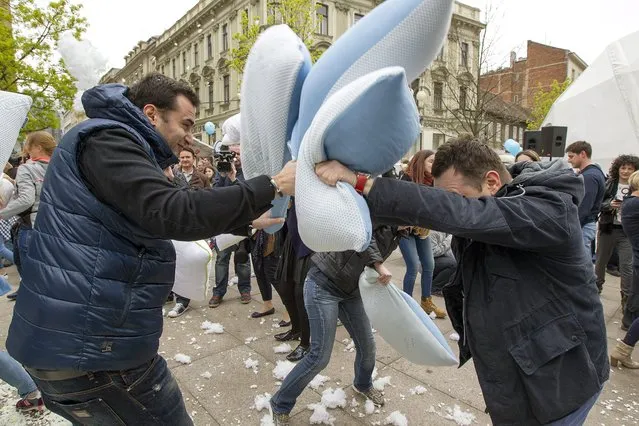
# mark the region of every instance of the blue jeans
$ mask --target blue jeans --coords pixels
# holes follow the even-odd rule
[[[6,246],[5,242],[0,239],[0,257],[10,261],[12,263],[14,263],[14,259],[13,252]]]
[[[67,419],[75,425],[158,425],[190,426],[194,424],[188,414],[177,382],[170,372],[163,357],[158,356],[138,367],[124,371],[97,372],[66,380],[44,380],[33,377],[42,394],[46,407],[53,412]]]
[[[596,222],[591,222],[583,225],[582,229],[582,233],[584,245],[589,258],[591,258],[592,248],[592,243],[595,239],[596,235],[596,228],[597,230]]]
[[[36,385],[32,379],[23,367],[5,351],[0,351],[0,379],[4,381],[13,387],[16,388],[21,398],[25,398],[28,394],[37,390]]]
[[[590,411],[595,404],[597,400],[601,393],[600,391],[588,400],[588,401],[575,411],[567,416],[559,420],[549,423],[548,426],[578,426],[583,425]]]
[[[238,245],[234,245],[222,251],[218,251],[215,266],[215,280],[216,284],[212,295],[222,297],[227,293],[229,274],[230,255],[238,249]],[[251,268],[250,259],[243,263],[238,263],[235,257],[234,255],[235,266],[235,271],[238,277],[238,288],[241,293],[251,293]]]
[[[426,298],[431,296],[431,292],[433,277],[433,272],[435,265],[430,238],[422,239],[413,235],[411,235],[406,238],[400,239],[399,246],[406,265],[406,271],[403,283],[403,291],[412,296],[415,282],[419,269],[420,263],[422,268],[421,277],[421,297]]]
[[[372,375],[375,365],[376,346],[370,323],[358,292],[354,296],[347,297],[332,289],[329,278],[313,265],[309,270],[304,287],[304,299],[309,319],[311,334],[311,344],[310,351],[286,377],[280,389],[271,399],[271,405],[275,413],[290,413],[297,399],[314,377],[328,365],[334,344],[338,317],[354,341],[356,352],[354,368],[355,373],[354,386],[361,391],[368,391],[372,386]]]

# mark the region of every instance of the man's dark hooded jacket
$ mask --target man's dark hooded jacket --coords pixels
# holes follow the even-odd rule
[[[270,207],[274,194],[269,177],[262,176],[228,188],[192,191],[174,187],[163,174],[164,169],[178,161],[167,143],[146,118],[126,97],[127,87],[120,85],[105,85],[87,91],[83,96],[83,104],[89,119],[67,133],[53,155],[45,177],[36,226],[26,237],[27,243],[19,247],[23,273],[18,297],[8,335],[7,348],[10,354],[22,364],[33,369],[91,371],[124,370],[136,367],[156,356],[163,324],[162,307],[173,285],[175,269],[175,251],[169,239],[198,240],[244,226]]]
[[[563,418],[583,405],[601,389],[609,374],[606,333],[603,310],[598,294],[590,255],[584,250],[577,208],[584,194],[583,182],[567,165],[559,161],[547,164],[535,163],[517,164],[512,171],[514,180],[500,189],[496,196],[473,199],[441,190],[388,179],[377,179],[368,197],[373,219],[382,223],[401,225],[415,225],[454,234],[453,248],[459,263],[455,278],[444,290],[447,308],[454,328],[462,336],[459,343],[461,366],[472,357],[490,416],[496,425],[539,425]]]

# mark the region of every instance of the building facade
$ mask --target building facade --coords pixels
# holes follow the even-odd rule
[[[239,112],[241,76],[227,65],[231,49],[238,46],[232,35],[241,31],[241,13],[247,13],[250,22],[268,22],[268,0],[201,0],[171,27],[161,35],[139,42],[125,58],[126,64],[122,69],[111,70],[102,78],[101,83],[116,82],[132,85],[148,72],[156,71],[168,76],[188,83],[194,88],[202,103],[197,113],[194,137],[210,143],[223,136],[219,134],[210,139],[203,131],[204,122],[212,121],[218,130],[227,118]],[[480,10],[456,2],[452,30],[440,54],[431,68],[452,70],[457,73],[464,72],[474,81],[478,81],[477,52],[479,48],[479,34],[484,27],[480,20]],[[319,48],[327,48],[361,18],[384,0],[323,0],[317,2],[316,29],[313,39]],[[432,86],[436,80],[429,69],[413,85],[416,95],[421,92],[430,94],[418,102],[423,125],[422,134],[415,145],[415,149],[435,147],[444,141],[437,134],[437,129],[431,125],[430,116],[439,117],[440,113],[432,104],[437,102],[437,88]]]
[[[481,86],[486,90],[499,95],[505,102],[509,102],[519,105],[524,108],[532,108],[535,94],[539,90],[548,90],[556,79],[560,84],[568,79],[574,81],[587,69],[587,64],[575,53],[568,50],[546,45],[528,40],[527,45],[527,57],[517,59],[515,52],[511,52],[510,66],[489,72],[481,76]]]

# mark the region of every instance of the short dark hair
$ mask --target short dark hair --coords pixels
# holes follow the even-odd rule
[[[183,147],[180,151],[180,155],[182,151],[183,152],[187,152],[191,153],[194,158],[196,157],[195,152],[192,148],[188,147]]]
[[[439,147],[436,153],[432,168],[432,175],[436,178],[441,177],[445,172],[451,168],[463,175],[467,183],[481,190],[482,186],[483,180],[487,172],[493,170],[498,172],[503,182],[508,182],[511,178],[506,169],[498,154],[485,143],[481,141],[469,134],[463,134]]]
[[[571,144],[566,148],[565,152],[568,153],[579,154],[584,151],[589,159],[592,157],[592,146],[588,142],[582,141],[578,141]]]
[[[150,73],[142,78],[139,82],[130,87],[126,96],[133,104],[142,109],[147,105],[151,104],[162,110],[174,110],[176,106],[176,100],[179,95],[183,95],[197,108],[200,103],[198,97],[193,90],[188,84],[170,78],[158,73]]]

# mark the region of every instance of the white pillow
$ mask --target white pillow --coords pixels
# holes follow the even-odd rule
[[[440,331],[430,318],[413,298],[400,290],[394,284],[383,285],[377,281],[379,276],[375,270],[366,268],[359,281],[359,288],[365,310],[373,326],[385,341],[412,363],[433,366],[452,366],[458,363],[455,355]]]
[[[232,116],[223,123],[222,127],[222,131],[224,135],[222,140],[222,144],[228,146],[233,145],[237,145],[241,143],[241,114],[237,114]]]
[[[212,251],[205,240],[191,242],[179,241],[172,241],[176,252],[176,262],[175,279],[173,291],[180,296],[194,300],[203,301],[207,299],[209,278],[214,264]]]
[[[27,115],[32,103],[32,99],[27,96],[15,93],[0,91],[0,165],[4,166],[9,159],[19,136],[20,131],[25,122]]]
[[[368,247],[372,233],[370,214],[367,204],[351,185],[339,183],[337,187],[328,186],[321,182],[314,171],[315,165],[329,158],[340,161],[355,170],[375,174],[382,173],[385,166],[391,167],[395,159],[388,164],[388,158],[399,157],[408,150],[419,134],[419,116],[402,67],[389,67],[368,74],[354,81],[332,95],[320,108],[302,142],[298,159],[296,182],[296,207],[300,236],[305,245],[315,252],[327,252],[353,250],[362,251]],[[383,127],[371,124],[381,122],[388,123]],[[387,101],[393,108],[382,106]],[[385,146],[376,148],[382,141]]]
[[[0,209],[5,208],[11,199],[14,193],[15,188],[13,183],[9,179],[7,175],[2,176],[0,191]]]

